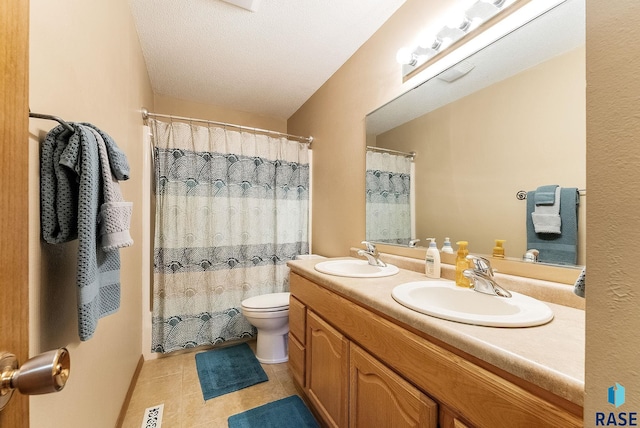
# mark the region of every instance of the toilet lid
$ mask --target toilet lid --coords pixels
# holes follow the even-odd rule
[[[286,309],[289,307],[289,302],[290,292],[284,292],[282,293],[273,293],[256,296],[246,299],[242,302],[242,306],[249,309],[271,311]]]

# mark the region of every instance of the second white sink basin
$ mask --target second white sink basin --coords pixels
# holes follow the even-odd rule
[[[400,304],[416,311],[439,318],[475,325],[501,327],[527,327],[545,324],[553,319],[553,311],[544,303],[528,296],[513,292],[511,298],[506,298],[484,294],[467,288],[457,287],[453,281],[443,280],[431,280],[429,281],[418,281],[401,284],[392,290],[392,297]]]
[[[365,260],[360,260],[342,259],[340,260],[331,260],[319,263],[315,265],[315,269],[320,272],[331,275],[347,277],[370,278],[391,276],[396,274],[400,271],[396,266],[388,264],[386,267],[380,267],[371,265]]]

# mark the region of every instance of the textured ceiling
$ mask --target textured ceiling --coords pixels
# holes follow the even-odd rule
[[[251,12],[220,0],[131,0],[131,6],[154,93],[284,119],[288,119],[406,0],[261,0],[257,12]]]

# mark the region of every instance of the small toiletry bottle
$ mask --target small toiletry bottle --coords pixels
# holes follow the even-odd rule
[[[452,254],[454,253],[453,249],[451,245],[450,239],[449,237],[445,237],[444,243],[442,249],[440,250],[444,253]]]
[[[459,241],[456,243],[458,246],[456,261],[456,278],[455,276],[456,285],[461,287],[470,288],[471,286],[469,279],[463,275],[463,271],[470,268],[470,262],[465,258],[468,254],[468,248],[467,250],[468,242],[466,241]]]
[[[496,258],[504,258],[505,256],[505,251],[503,246],[506,241],[507,240],[496,239],[495,242],[495,247],[493,248],[493,252],[492,256]]]
[[[426,267],[425,268],[425,273],[427,277],[434,278],[440,278],[441,274],[441,265],[440,254],[435,241],[435,238],[427,238],[431,241],[427,250],[425,260]]]

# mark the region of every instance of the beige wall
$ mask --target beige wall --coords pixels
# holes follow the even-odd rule
[[[407,152],[416,151],[416,238],[422,239],[421,245],[427,245],[425,237],[436,237],[440,245],[446,235],[453,241],[467,240],[471,252],[491,255],[495,239],[506,239],[506,256],[520,259],[527,249],[525,218],[526,201],[519,201],[515,196],[519,190],[533,190],[540,185],[553,184],[584,189],[586,185],[585,66],[584,48],[579,48],[550,60],[379,135],[376,141],[377,146]],[[586,197],[582,197],[580,208],[581,227],[578,264],[584,264],[586,239],[585,228]]]
[[[587,291],[587,337],[585,427],[595,426],[594,412],[640,412],[640,362],[638,358],[640,322],[640,276],[638,268],[638,244],[640,240],[640,178],[638,171],[640,164],[640,82],[637,77],[640,66],[640,29],[637,24],[640,19],[640,3],[634,0],[607,2],[587,0],[587,187],[589,191],[587,261],[589,267]],[[606,402],[607,388],[616,382],[626,387],[626,404],[616,409]]]
[[[217,106],[183,100],[167,96],[155,94],[154,99],[154,109],[152,112],[184,117],[210,120],[263,129],[281,132],[287,132],[287,120],[274,118],[267,116],[223,108]]]
[[[77,329],[75,271],[76,243],[53,246],[41,244],[39,226],[39,143],[56,122],[30,119],[30,213],[30,354],[64,346],[70,350],[72,370],[65,390],[57,394],[31,397],[31,427],[114,427],[133,373],[141,355],[141,209],[142,120],[139,111],[141,106],[152,106],[153,97],[127,0],[96,0],[88,2],[32,0],[30,26],[30,108],[36,112],[56,115],[70,121],[86,121],[94,124],[111,135],[127,155],[131,166],[131,180],[121,183],[125,199],[135,202],[131,229],[135,246],[121,250],[121,307],[117,313],[101,319],[93,338],[85,342],[79,342]]]

